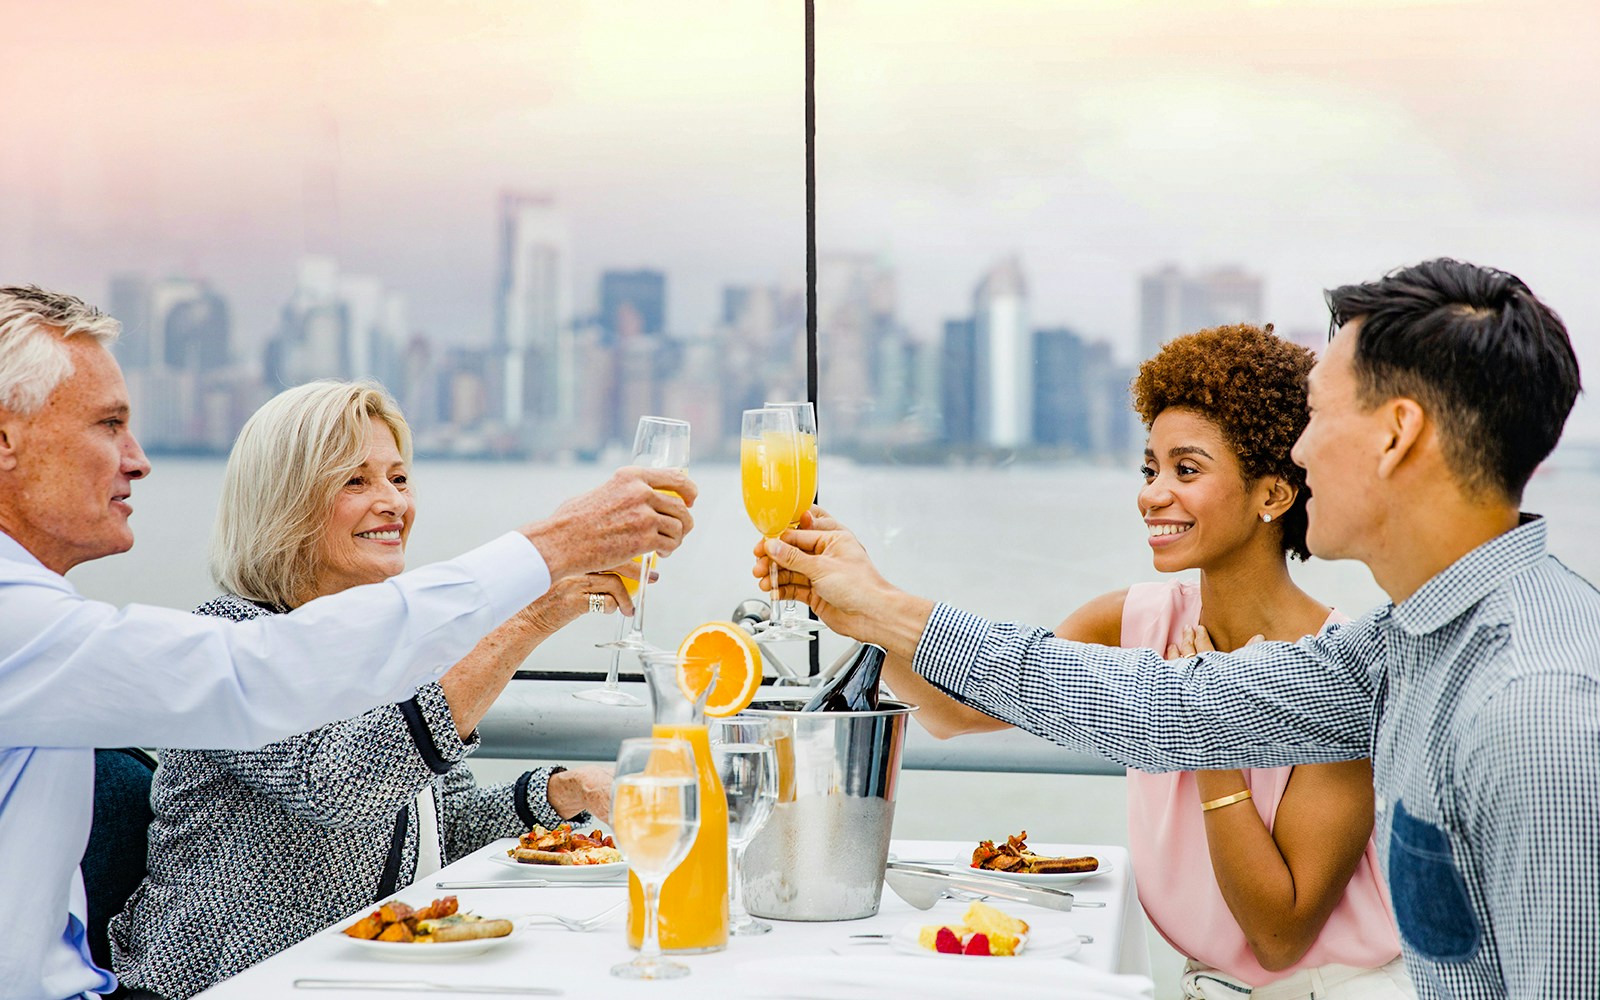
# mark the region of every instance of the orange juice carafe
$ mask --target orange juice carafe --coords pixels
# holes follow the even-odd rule
[[[727,801],[712,758],[703,709],[706,693],[701,691],[697,700],[691,702],[678,685],[678,657],[673,653],[648,653],[641,656],[652,699],[655,719],[652,736],[682,738],[692,745],[699,777],[700,829],[687,856],[664,881],[659,897],[660,943],[664,952],[705,952],[725,949],[728,936],[728,832]],[[630,873],[628,932],[630,947],[640,947],[644,907],[642,887],[637,877]]]

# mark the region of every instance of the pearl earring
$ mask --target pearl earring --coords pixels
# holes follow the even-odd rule
[[[1272,515],[1268,513],[1263,513],[1261,516],[1261,520],[1265,523],[1270,523],[1272,520]]]

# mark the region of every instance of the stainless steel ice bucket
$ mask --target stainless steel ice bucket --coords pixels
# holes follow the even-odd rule
[[[802,700],[757,703],[746,712],[773,720],[779,769],[779,800],[768,822],[748,846],[744,859],[744,904],[752,914],[775,919],[818,921],[864,918],[877,913],[881,895],[908,715],[916,706],[885,700],[875,712],[799,712]]]

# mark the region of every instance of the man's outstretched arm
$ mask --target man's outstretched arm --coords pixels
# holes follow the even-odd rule
[[[239,623],[137,604],[121,609],[84,598],[7,536],[0,536],[0,730],[7,745],[42,747],[150,746],[230,749],[258,746],[410,696],[417,684],[440,676],[490,631],[546,591],[553,577],[612,567],[645,550],[673,551],[692,525],[693,482],[674,470],[625,469],[599,488],[565,503],[551,516],[457,558],[309,602],[291,613]]]
[[[784,533],[783,540],[766,542],[754,573],[765,573],[767,557],[779,563],[781,596],[803,598],[831,628],[909,659],[915,672],[959,700],[995,717],[1063,745],[1145,770],[1204,769],[1343,760],[1366,756],[1373,692],[1366,666],[1381,657],[1381,642],[1369,619],[1296,644],[1264,643],[1234,654],[1211,653],[1171,665],[1152,650],[1127,650],[1060,640],[1047,630],[985,620],[904,592],[883,579],[852,534],[819,515],[816,527]]]

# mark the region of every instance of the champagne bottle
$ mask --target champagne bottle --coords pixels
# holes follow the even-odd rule
[[[876,710],[878,706],[880,674],[887,653],[882,647],[872,644],[862,644],[853,654],[850,661],[811,697],[801,710],[806,712],[821,711],[839,712]]]

